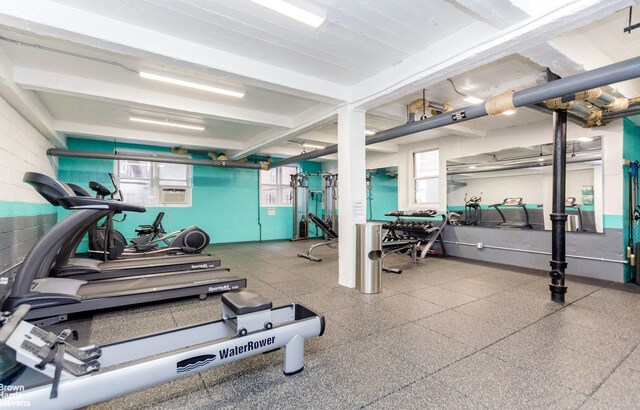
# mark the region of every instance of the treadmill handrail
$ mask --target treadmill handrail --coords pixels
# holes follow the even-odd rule
[[[58,199],[59,204],[66,209],[83,209],[104,210],[138,212],[146,212],[146,208],[141,205],[129,204],[119,201],[85,197],[71,196],[67,197],[63,197]]]

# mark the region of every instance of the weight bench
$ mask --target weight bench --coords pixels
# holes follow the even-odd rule
[[[402,269],[394,268],[389,268],[384,266],[384,258],[389,254],[405,252],[410,252],[412,262],[417,264],[417,250],[419,241],[415,240],[398,240],[394,241],[382,242],[382,256],[381,263],[383,264],[382,269],[387,272],[399,274],[402,273]],[[308,218],[322,230],[327,241],[315,244],[310,247],[306,253],[298,253],[297,255],[315,262],[319,262],[323,259],[312,255],[312,251],[316,248],[322,246],[329,246],[338,242],[338,234],[327,224],[313,213],[309,213]]]
[[[338,243],[338,233],[333,230],[330,226],[317,216],[312,213],[308,213],[308,219],[310,220],[320,228],[324,234],[326,241],[315,244],[310,247],[306,253],[298,253],[297,255],[315,262],[319,262],[323,260],[322,259],[311,254],[314,249],[321,246],[330,246],[334,244]]]

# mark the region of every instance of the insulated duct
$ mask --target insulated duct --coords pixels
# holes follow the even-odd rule
[[[52,148],[47,150],[47,155],[52,156],[98,159],[126,160],[155,162],[179,164],[209,166],[215,167],[232,168],[259,169],[267,169],[266,164],[259,164],[237,161],[203,160],[184,158],[174,158],[140,155],[100,152],[59,149]]]
[[[599,87],[640,77],[640,56],[582,73],[539,85],[513,93],[510,99],[513,107],[522,107],[577,93],[581,91]],[[365,139],[365,146],[394,139],[400,137],[478,118],[488,115],[485,103],[468,106],[422,120],[401,125],[375,134]],[[323,149],[277,161],[268,165],[272,168],[336,153],[338,149],[338,144]]]
[[[454,107],[447,103],[443,104],[427,100],[423,98],[422,99],[418,99],[412,102],[407,106],[407,110],[409,114],[408,122],[416,121],[417,116],[421,111],[423,112],[427,108],[441,113],[451,111]]]
[[[564,109],[584,119],[585,122],[584,127],[590,127],[603,125],[603,118],[605,114],[602,109],[616,112],[625,110],[629,108],[629,100],[622,97],[616,97],[599,88],[593,88],[550,100],[545,101],[545,106],[551,110]],[[597,107],[593,108],[584,103],[591,103]]]

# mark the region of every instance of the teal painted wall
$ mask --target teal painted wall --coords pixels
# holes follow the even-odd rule
[[[30,216],[56,213],[54,207],[48,203],[41,204],[41,203],[14,202],[8,201],[0,201],[0,217]]]
[[[259,207],[259,171],[250,169],[228,168],[219,168],[203,166],[193,166],[193,178],[192,203],[190,207],[148,207],[145,214],[128,213],[126,220],[115,227],[128,238],[134,236],[134,230],[138,225],[151,223],[159,211],[165,211],[163,225],[166,231],[176,230],[195,225],[206,231],[211,237],[212,243],[236,242],[290,238],[292,234],[292,207],[276,207],[276,216],[267,216],[267,207]],[[87,189],[89,181],[95,180],[110,188],[111,184],[108,173],[114,171],[114,161],[61,157],[59,163],[59,177],[62,181],[75,183]],[[113,152],[114,143],[108,142],[69,138],[68,149],[108,152]],[[118,143],[117,149],[144,150],[159,152],[170,152],[170,148]],[[301,165],[302,170],[308,172],[318,172],[320,163],[306,162]],[[63,210],[58,210],[59,218],[64,217],[70,212]],[[79,251],[86,251],[86,239]],[[207,158],[194,155],[195,160]]]
[[[396,218],[385,216],[386,213],[398,210],[398,182],[397,177],[395,178],[390,177],[383,172],[373,173],[373,177],[371,181],[371,190],[369,194],[372,196],[372,200],[367,202],[367,219],[372,220],[393,220]]]
[[[623,157],[625,160],[640,161],[640,127],[637,126],[627,118],[623,123]],[[626,250],[629,235],[627,222],[629,217],[628,209],[629,203],[629,167],[625,166],[623,175],[624,179],[623,188],[623,211],[622,220],[625,240],[624,247]],[[634,267],[628,266],[625,273],[625,281],[629,281],[633,279],[634,275]],[[638,232],[639,224],[634,225],[634,235],[640,242],[640,232]],[[637,259],[640,255],[636,255]],[[634,243],[637,241],[634,238]]]

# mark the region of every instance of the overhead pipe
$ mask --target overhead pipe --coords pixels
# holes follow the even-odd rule
[[[51,148],[47,150],[47,155],[52,156],[97,159],[127,160],[140,161],[156,162],[178,164],[207,166],[227,168],[264,169],[268,169],[266,164],[259,164],[237,161],[204,160],[185,158],[174,158],[151,156],[128,154],[101,152],[61,149]]]
[[[546,106],[544,102],[541,103],[537,103],[529,106],[527,108],[546,114],[552,115],[554,110],[551,110]],[[568,114],[568,121],[575,124],[580,126],[584,126],[584,119],[573,113],[569,111]]]
[[[468,106],[422,120],[405,124],[379,132],[366,138],[365,145],[369,145],[390,140],[408,135],[474,119],[490,115],[487,109],[489,105],[492,115],[500,114],[500,110],[511,107],[515,108],[528,106],[548,100],[574,94],[583,90],[595,88],[640,77],[640,56],[589,71],[531,87],[527,89],[491,98],[483,104],[479,104]],[[338,148],[337,144],[325,148],[281,160],[269,164],[269,169],[293,163],[336,153]]]
[[[634,103],[629,105],[629,109],[613,112],[608,112],[603,114],[602,119],[604,121],[608,121],[612,120],[640,114],[640,103]]]

